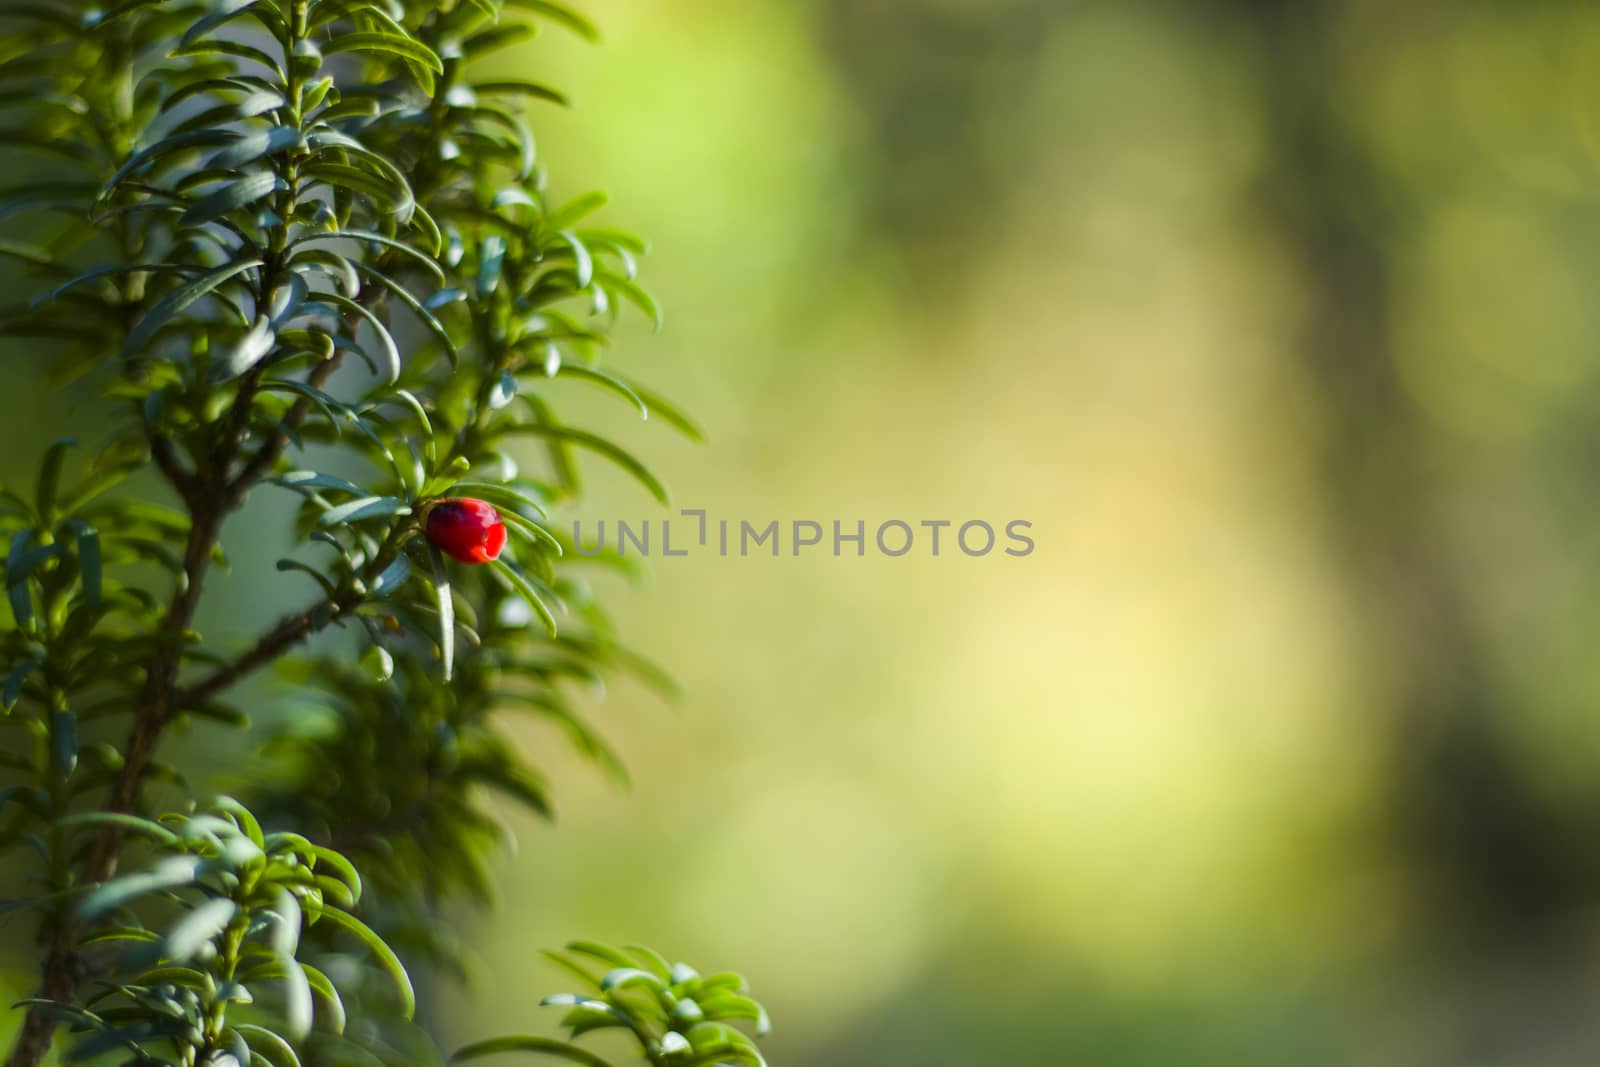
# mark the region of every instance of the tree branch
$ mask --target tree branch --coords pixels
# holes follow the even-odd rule
[[[144,774],[153,756],[161,731],[170,715],[172,688],[180,655],[182,635],[189,626],[198,602],[209,557],[222,521],[221,507],[211,507],[193,515],[185,550],[183,575],[158,632],[158,646],[134,711],[134,721],[122,752],[125,759],[102,811],[127,812],[135,806]],[[43,965],[38,999],[59,1002],[69,998],[78,978],[79,964],[75,953],[82,925],[64,908],[57,918]],[[57,1019],[44,1004],[31,1005],[7,1062],[8,1067],[34,1067],[41,1062],[49,1047]],[[108,824],[96,835],[79,871],[78,885],[104,881],[114,873],[118,853],[126,833],[121,824]]]
[[[248,490],[270,470],[290,442],[290,432],[302,422],[312,406],[309,397],[301,396],[293,403],[282,421],[282,429],[264,441],[226,486],[225,493],[232,507],[238,507]],[[306,385],[320,390],[342,362],[342,351],[336,351],[334,355],[315,368],[307,378]]]
[[[153,457],[190,509],[190,523],[179,582],[157,632],[157,645],[133,711],[133,723],[122,750],[123,762],[101,811],[124,813],[133,811],[161,734],[173,711],[174,686],[181,661],[183,635],[190,627],[201,596],[210,557],[230,504],[224,492],[228,469],[240,445],[256,390],[256,377],[245,379],[223,424],[223,432],[211,464],[191,475],[183,471],[169,439],[156,436],[147,425]],[[68,1000],[78,979],[76,949],[82,926],[65,907],[58,913],[42,969],[38,998],[43,1001]],[[47,1054],[57,1019],[45,1004],[35,1003],[29,1010],[7,1062],[7,1067],[36,1067]],[[127,829],[119,823],[103,825],[92,841],[78,872],[78,885],[101,882],[112,876]]]
[[[264,633],[254,645],[235,660],[192,685],[179,689],[173,699],[174,710],[193,709],[223,690],[230,687],[245,676],[276,659],[294,645],[307,639],[333,618],[350,610],[365,598],[355,591],[347,591],[331,601],[325,599],[305,610],[285,616]]]
[[[157,467],[186,503],[192,504],[191,498],[194,491],[195,476],[184,468],[171,438],[156,434],[150,426],[146,423],[146,432],[150,445],[151,455]]]

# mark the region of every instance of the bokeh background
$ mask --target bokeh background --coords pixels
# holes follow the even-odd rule
[[[1577,1065],[1600,1055],[1600,482],[1600,300],[1600,9],[1545,0],[595,0],[603,49],[550,30],[503,61],[571,92],[577,108],[542,116],[539,148],[562,189],[611,191],[608,218],[652,236],[646,279],[667,310],[665,332],[633,331],[618,360],[698,415],[711,440],[697,447],[575,394],[571,401],[653,456],[679,504],[733,519],[1032,521],[1034,554],[657,558],[645,583],[610,590],[623,629],[683,682],[679,707],[621,685],[593,707],[636,779],[622,792],[533,727],[523,736],[556,780],[556,826],[508,813],[520,845],[498,865],[504,895],[492,912],[460,914],[475,974],[465,988],[435,982],[431,1020],[446,1047],[485,1034],[553,1026],[535,1004],[562,981],[536,954],[575,935],[633,942],[749,976],[776,1019],[770,1061],[789,1067],[1123,1064]],[[236,564],[211,607],[207,635],[243,640],[267,610],[300,602],[269,564],[286,538],[267,501],[228,527]],[[31,471],[45,420],[94,418],[68,395],[50,409],[1,397],[0,467]],[[596,468],[585,518],[666,518],[637,488]]]

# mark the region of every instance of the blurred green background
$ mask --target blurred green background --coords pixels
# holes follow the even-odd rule
[[[1600,567],[1597,403],[1600,381],[1600,9],[1585,3],[1442,0],[606,0],[589,5],[608,38],[598,51],[550,30],[506,61],[572,93],[578,107],[541,115],[540,150],[560,189],[611,191],[609,218],[653,237],[645,278],[668,312],[663,335],[635,329],[619,361],[701,418],[711,443],[697,448],[651,425],[621,427],[688,506],[733,519],[1032,521],[1033,556],[657,558],[643,587],[610,590],[624,632],[683,681],[681,708],[621,686],[593,710],[636,776],[625,793],[532,727],[525,741],[551,771],[562,815],[553,827],[508,812],[521,846],[500,864],[504,897],[491,913],[461,915],[477,969],[471,986],[431,990],[442,1043],[555,1024],[535,1004],[562,981],[536,954],[575,935],[648,943],[711,967],[745,970],[775,1017],[774,1065],[1166,1064],[1589,1065],[1600,1052]],[[268,612],[304,599],[270,567],[286,540],[267,494],[227,531],[235,572],[217,585],[207,636],[242,642]],[[63,411],[10,397],[0,436],[7,478],[31,469]],[[596,468],[586,518],[664,518],[637,489]],[[624,424],[623,409],[573,393],[589,424]]]

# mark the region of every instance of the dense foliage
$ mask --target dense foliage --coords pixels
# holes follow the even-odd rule
[[[611,324],[626,307],[658,317],[635,276],[639,239],[592,223],[603,197],[551,198],[522,109],[563,98],[537,82],[475,77],[476,61],[551,24],[593,38],[582,16],[545,0],[481,0],[435,6],[378,0],[122,0],[20,0],[0,3],[0,142],[19,160],[0,195],[1,252],[38,281],[33,295],[0,311],[0,328],[19,352],[50,354],[52,379],[96,390],[122,415],[90,450],[63,439],[44,449],[36,485],[0,491],[9,618],[0,633],[5,735],[0,845],[38,876],[39,894],[11,904],[38,915],[41,979],[9,1064],[34,1067],[65,1022],[68,1058],[229,1067],[435,1058],[424,1036],[401,1026],[415,999],[401,958],[448,967],[456,956],[439,908],[489,888],[485,863],[502,834],[482,795],[490,789],[546,813],[546,787],[497,725],[496,714],[519,709],[557,721],[583,752],[617,775],[621,764],[583,718],[568,689],[622,669],[665,685],[656,669],[621,645],[577,570],[574,556],[547,516],[578,492],[580,452],[618,463],[660,499],[665,490],[643,464],[601,434],[564,423],[552,403],[561,378],[607,390],[633,411],[695,436],[694,424],[653,393],[597,363]],[[651,1064],[761,1063],[753,1041],[732,1024],[767,1025],[737,975],[702,976],[646,950],[578,942],[556,957],[584,986],[554,999],[574,1040],[596,1029],[628,1034]],[[273,622],[242,652],[215,647],[192,629],[225,518],[259,489],[294,502],[301,548],[276,566],[307,584],[307,607]],[[291,714],[265,743],[273,773],[252,796],[197,801],[160,749],[173,724],[196,718],[243,724],[235,683],[276,662],[334,725],[309,731]],[[480,551],[427,520],[440,500],[461,499],[505,527]],[[516,1049],[589,1065],[609,1062],[572,1042],[528,1035],[476,1043],[462,1057]],[[521,439],[540,445],[539,471],[521,471],[506,450]],[[345,630],[339,655],[299,650],[329,626]],[[178,796],[181,812],[160,816],[155,797]]]

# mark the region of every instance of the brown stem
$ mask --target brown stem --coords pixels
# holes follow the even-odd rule
[[[177,448],[169,437],[156,435],[147,424],[146,431],[150,441],[151,455],[158,469],[174,487],[186,503],[192,504],[195,482],[194,475],[185,469],[178,455]]]
[[[158,647],[135,708],[133,725],[123,750],[124,762],[102,811],[129,812],[136,803],[142,779],[153,756],[159,736],[169,716],[183,633],[189,627],[198,602],[208,561],[223,516],[221,507],[211,506],[194,515],[185,550],[183,575],[160,629]],[[43,966],[38,998],[52,1002],[70,998],[80,968],[75,951],[82,930],[67,908],[58,915]],[[7,1063],[8,1067],[37,1067],[49,1049],[56,1019],[43,1004],[31,1005]],[[113,874],[125,831],[119,824],[108,824],[95,837],[79,871],[78,885],[101,882]]]
[[[64,942],[63,937],[71,923],[60,923],[51,943],[51,949],[43,968],[38,997],[58,1001],[68,997],[76,983],[76,957],[70,950],[76,939],[76,930],[70,931],[70,939]],[[48,1050],[56,1021],[53,1016],[39,1005],[33,1005],[29,1009],[7,1062],[9,1067],[31,1067],[41,1062]],[[59,950],[64,943],[67,950]]]
[[[122,749],[123,762],[102,810],[119,813],[133,811],[161,734],[173,714],[176,677],[181,663],[183,636],[192,623],[200,598],[209,561],[231,502],[226,491],[228,469],[243,440],[256,391],[256,378],[245,379],[225,420],[215,456],[203,471],[184,473],[168,438],[151,439],[152,454],[189,506],[191,523],[184,550],[182,574],[157,633],[156,649],[134,708],[132,728]],[[39,1000],[59,1001],[70,997],[79,970],[75,952],[82,926],[65,906],[59,911],[42,970]],[[31,1005],[6,1067],[37,1067],[48,1051],[56,1020],[44,1004]],[[113,874],[127,829],[113,822],[102,827],[92,841],[79,870],[77,885],[102,882]]]
[[[245,676],[273,661],[294,645],[307,639],[329,619],[349,610],[361,601],[361,595],[353,591],[347,591],[331,601],[325,600],[308,609],[283,617],[248,650],[231,663],[192,685],[178,690],[172,703],[176,709],[189,709],[199,706],[217,693],[230,687]],[[319,618],[326,611],[326,618]]]

